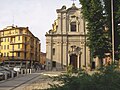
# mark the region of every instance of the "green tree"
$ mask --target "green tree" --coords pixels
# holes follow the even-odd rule
[[[115,38],[114,36],[115,40],[115,53],[116,51],[115,56],[116,59],[120,58],[119,53],[120,55],[120,53],[117,52],[120,52],[120,37],[119,39],[120,35],[120,26],[118,25],[120,22],[120,0],[113,0],[113,5],[114,9],[113,13],[114,11],[114,31],[115,33],[114,34]],[[111,19],[112,21],[111,16],[111,0],[103,0],[104,4],[105,18],[106,18],[105,21],[106,19],[106,24],[109,29],[109,32],[110,40],[112,36],[111,33],[112,29],[111,31],[112,26],[111,28],[112,24],[111,26]]]
[[[120,0],[114,0],[114,18],[115,32],[115,52],[117,52],[117,53],[115,53],[116,58],[120,58],[120,53],[119,54],[118,52],[120,52],[120,38],[119,39],[120,35],[120,24],[119,26],[120,22]]]
[[[88,35],[88,45],[90,48],[93,56],[98,56],[100,58],[104,57],[104,54],[110,52],[110,54],[112,50],[111,45],[112,47],[112,28],[111,19],[112,21],[111,16],[111,0],[80,0],[80,4],[82,5],[82,10],[83,16],[85,19],[87,23]],[[115,58],[118,59],[120,58],[120,28],[119,23],[120,25],[120,0],[113,0],[114,12],[113,10],[114,16],[114,35],[115,41],[114,39],[115,43]],[[107,30],[104,29],[108,28],[107,29]]]
[[[104,19],[106,19],[104,14],[106,14],[102,11],[104,11],[104,8],[102,3],[101,0],[80,0],[80,4],[82,5],[82,10],[83,16],[85,19],[87,23],[88,35],[88,43],[87,41],[89,48],[90,46],[91,51],[93,56],[98,56],[101,60],[104,56],[104,53],[109,52],[111,48],[111,45],[109,35],[107,31],[105,29],[106,24],[106,20]]]
[[[46,90],[119,90],[120,88],[120,72],[116,70],[116,66],[114,65],[109,65],[111,66],[107,66],[102,68],[97,72],[95,72],[92,74],[88,73],[84,71],[78,71],[78,73],[68,74],[68,73],[54,78],[54,80],[59,82],[62,84],[55,84],[51,86],[52,87]]]

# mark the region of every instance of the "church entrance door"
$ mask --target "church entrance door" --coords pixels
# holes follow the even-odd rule
[[[77,55],[76,54],[72,54],[71,56],[70,54],[70,65],[74,66],[72,67],[76,69],[77,67]]]

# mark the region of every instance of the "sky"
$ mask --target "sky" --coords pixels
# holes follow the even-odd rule
[[[39,38],[40,40],[41,46],[41,50],[42,52],[46,52],[46,45],[45,36],[46,32],[48,32],[52,27],[52,23],[53,25],[54,21],[57,17],[56,9],[60,9],[64,4],[68,8],[72,6],[73,0],[0,0],[0,30],[4,29],[5,27],[14,25],[20,27],[29,27],[29,29],[33,34],[35,36]],[[77,7],[80,7],[79,0],[74,0]]]

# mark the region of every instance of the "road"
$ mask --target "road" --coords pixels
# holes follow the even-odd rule
[[[47,84],[52,83],[52,80],[47,76],[56,76],[60,74],[62,72],[49,72],[43,71],[45,72],[38,72],[30,74],[24,75],[18,76],[20,77],[15,77],[15,78],[3,81],[0,82],[0,90],[28,90],[43,89],[51,87]]]

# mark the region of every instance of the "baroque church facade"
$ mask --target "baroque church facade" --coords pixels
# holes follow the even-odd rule
[[[87,34],[86,36],[87,31],[86,28],[86,24],[82,16],[81,9],[76,7],[74,2],[70,8],[66,8],[66,6],[62,6],[62,8],[56,10],[57,14],[57,18],[52,25],[53,26],[52,29],[47,32],[45,36],[46,36],[46,69],[50,70],[54,69],[59,70],[63,69],[68,66],[71,65],[75,68],[79,68],[77,69],[84,67],[88,67],[90,64],[91,63],[90,58],[90,51],[88,47],[86,46]]]

